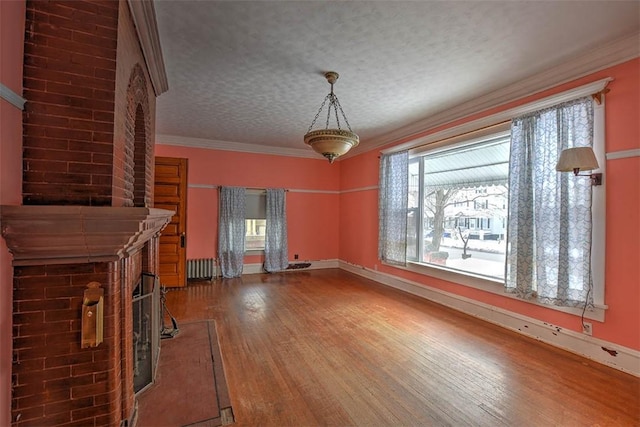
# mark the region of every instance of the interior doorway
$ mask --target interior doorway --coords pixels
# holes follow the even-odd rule
[[[154,207],[175,211],[171,221],[162,232],[159,241],[159,273],[161,286],[169,287],[185,287],[187,283],[186,266],[186,229],[187,186],[188,160],[184,158],[155,157]]]

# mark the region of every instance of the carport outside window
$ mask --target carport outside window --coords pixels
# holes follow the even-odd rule
[[[483,276],[503,281],[505,272],[506,236],[508,193],[507,186],[510,138],[507,131],[477,140],[465,142],[413,156],[409,164],[407,260],[434,265],[464,273]]]

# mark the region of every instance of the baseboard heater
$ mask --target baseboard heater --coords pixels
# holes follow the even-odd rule
[[[187,259],[187,279],[210,279],[216,276],[215,271],[215,258],[202,258],[200,259]]]
[[[311,266],[311,263],[307,262],[303,262],[299,263],[293,263],[288,265],[287,270],[298,269],[302,269],[307,268]]]

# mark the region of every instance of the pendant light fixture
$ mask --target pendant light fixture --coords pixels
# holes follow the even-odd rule
[[[325,77],[331,86],[331,90],[322,103],[312,123],[304,137],[304,142],[308,145],[315,151],[328,159],[331,164],[336,158],[347,153],[352,148],[359,144],[359,137],[352,130],[344,113],[337,97],[334,93],[333,87],[339,76],[336,72],[331,71],[325,73]],[[312,130],[312,129],[327,102],[328,101],[328,108],[325,129]],[[340,119],[338,113],[338,109],[348,129],[348,130],[341,129]],[[331,129],[329,126],[332,115],[334,116],[336,127]]]

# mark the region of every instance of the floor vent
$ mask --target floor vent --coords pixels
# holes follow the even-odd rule
[[[215,277],[215,260],[212,258],[204,258],[200,259],[187,259],[187,279],[210,279]]]

